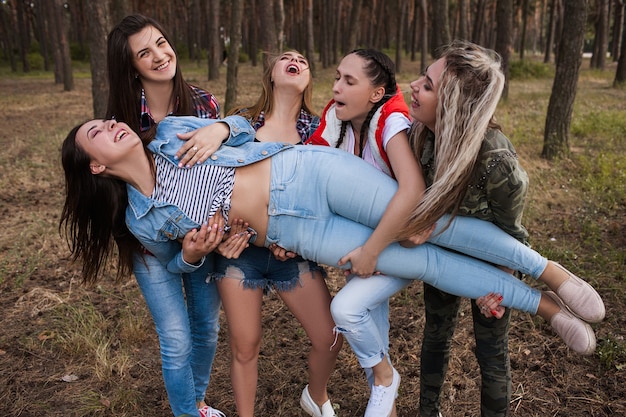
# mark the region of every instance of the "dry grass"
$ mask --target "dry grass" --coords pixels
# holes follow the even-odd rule
[[[53,84],[51,75],[25,77],[5,76],[0,80],[0,147],[0,214],[0,307],[3,313],[0,319],[0,416],[171,416],[161,377],[158,345],[149,314],[133,279],[122,285],[113,285],[110,275],[93,288],[79,286],[79,269],[67,261],[68,251],[57,230],[63,194],[58,145],[72,126],[91,116],[90,81],[82,74],[76,78],[76,91],[68,93]],[[562,262],[595,284],[607,303],[607,320],[595,327],[600,342],[596,356],[580,357],[568,351],[543,321],[524,314],[513,315],[510,346],[514,388],[512,416],[601,416],[626,415],[624,379],[626,362],[624,276],[626,237],[625,157],[626,115],[626,91],[611,89],[612,73],[582,72],[572,130],[572,157],[550,163],[540,159],[543,125],[551,83],[549,79],[512,81],[509,101],[501,104],[498,118],[515,144],[532,180],[526,219],[534,246],[547,255]],[[302,416],[297,400],[306,381],[307,338],[280,300],[270,293],[264,305],[265,336],[261,354],[257,415]],[[398,404],[399,416],[417,416],[419,381],[419,347],[424,317],[420,284],[415,284],[392,299],[392,356],[403,378]],[[480,375],[472,352],[473,340],[468,304],[464,303],[455,339],[443,404],[445,416],[478,416]],[[346,344],[328,388],[343,417],[362,416],[368,393],[361,369]],[[209,402],[232,416],[236,415],[228,374],[229,354],[224,321],[223,332],[208,393]],[[240,69],[239,103],[250,103],[258,96],[260,69],[244,64]],[[188,63],[184,71],[192,82],[213,92],[223,103],[226,69],[218,82],[204,82],[206,70]],[[329,97],[335,69],[318,69],[316,76],[315,107],[321,110]],[[417,64],[406,60],[399,81],[403,91],[418,73]],[[332,270],[329,284],[333,292],[341,288],[342,278]]]

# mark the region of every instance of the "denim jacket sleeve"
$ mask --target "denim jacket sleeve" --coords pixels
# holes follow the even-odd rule
[[[176,137],[176,133],[183,133],[195,130],[214,123],[226,123],[229,127],[229,136],[223,143],[229,146],[239,146],[245,143],[254,141],[255,137],[255,131],[246,118],[235,115],[233,116],[228,116],[222,119],[206,119],[193,116],[169,116],[163,119],[159,124],[157,128],[157,141],[166,141],[170,140],[174,141]]]

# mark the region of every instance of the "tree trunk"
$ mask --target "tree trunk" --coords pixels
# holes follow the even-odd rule
[[[458,3],[459,13],[459,17],[458,34],[455,38],[462,39],[468,39],[468,31],[467,8],[467,0],[459,0]]]
[[[17,34],[19,38],[19,53],[22,63],[22,68],[24,73],[30,72],[30,64],[28,59],[29,43],[29,32],[24,9],[25,5],[23,1],[19,0],[16,3],[17,18],[18,30]]]
[[[274,8],[275,6],[274,16],[276,27],[276,41],[277,39],[276,49],[278,52],[282,52],[284,47],[285,39],[284,25],[285,19],[284,3],[283,0],[274,0]]]
[[[549,63],[552,50],[554,42],[554,38],[556,25],[556,16],[557,0],[551,0],[550,4],[549,21],[548,27],[547,32],[548,30],[546,41],[544,59],[543,63]]]
[[[567,34],[562,35],[559,45],[556,62],[556,73],[549,102],[544,133],[544,145],[541,157],[552,159],[560,155],[569,153],[569,133],[573,108],[577,87],[578,76],[582,60],[582,50],[585,32],[585,27],[587,16],[588,0],[566,0],[564,4],[563,20],[567,22]]]
[[[86,12],[89,16],[89,23],[88,40],[90,52],[91,75],[92,81],[92,93],[94,118],[104,118],[106,114],[108,91],[107,67],[101,63],[107,62],[107,37],[109,29],[108,9],[107,11],[106,3],[98,1],[90,1],[86,3]]]
[[[617,62],[620,54],[621,43],[624,19],[624,0],[614,0],[614,15],[612,36],[611,47],[611,55],[613,62]]]
[[[404,36],[407,17],[408,4],[408,0],[400,0],[400,9],[399,18],[396,22],[397,26],[396,45],[396,55],[395,59],[396,71],[399,74],[401,70],[402,58],[402,45],[404,42]]]
[[[590,62],[590,67],[604,70],[606,66],[606,55],[608,48],[609,4],[609,0],[596,0],[597,10],[597,18],[595,24],[595,31],[593,55]]]
[[[484,26],[485,26],[484,20],[486,12],[486,7],[485,0],[477,0],[475,17],[474,24],[472,30],[471,41],[477,44],[483,44],[483,37],[482,35]]]
[[[222,35],[220,32],[220,1],[209,1],[209,28],[210,32],[209,39],[208,68],[208,81],[219,79],[220,71],[220,67],[223,61],[223,53],[224,51]]]
[[[239,50],[242,36],[241,35],[241,28],[243,13],[243,0],[231,0],[230,40],[228,65],[227,68],[227,82],[226,95],[224,109],[224,114],[227,114],[230,109],[235,107],[237,99],[237,79]]]
[[[520,56],[520,60],[523,60],[526,47],[525,43],[526,41],[527,24],[528,18],[528,0],[522,0],[521,7],[522,28],[520,38],[519,50]],[[512,19],[511,22],[512,25]]]
[[[63,83],[63,56],[61,44],[59,37],[60,30],[59,26],[61,23],[57,17],[56,8],[56,0],[51,2],[44,2],[41,4],[46,6],[46,15],[49,23],[51,39],[50,38],[50,43],[52,50],[54,66],[54,72],[55,84],[59,84]]]
[[[421,58],[420,65],[422,71],[425,71],[428,65],[428,23],[428,11],[427,0],[421,0],[420,11],[420,21],[422,30],[421,37]]]
[[[264,53],[275,53],[278,51],[277,47],[278,43],[277,39],[276,26],[274,15],[274,11],[273,0],[259,0],[259,9],[258,7],[260,21],[261,35],[261,47]],[[268,64],[267,59],[264,59],[263,65],[264,69]],[[232,42],[232,35],[231,37],[231,44]]]
[[[342,51],[344,55],[356,48],[357,48],[357,41],[359,32],[361,11],[362,7],[362,0],[352,0],[350,15],[347,30],[346,38],[345,38],[347,42],[344,47]]]
[[[11,70],[13,72],[17,72],[17,63],[13,52],[15,45],[15,31],[12,23],[11,8],[9,7],[4,7],[4,5],[0,5],[0,10],[2,26],[2,31],[0,32],[4,51],[8,61],[10,62]]]
[[[495,50],[502,56],[502,69],[505,75],[505,85],[503,93],[503,98],[508,98],[508,92],[510,73],[509,67],[510,63],[510,54],[512,39],[513,13],[513,0],[498,0],[497,3],[496,16],[497,28]]]
[[[74,88],[74,82],[73,77],[70,51],[67,31],[69,26],[66,20],[64,2],[63,0],[54,0],[55,15],[57,23],[59,46],[60,44],[61,60],[60,64],[61,66],[61,71],[64,88],[64,91],[72,91]]]
[[[626,85],[626,19],[624,19],[624,26],[622,32],[622,38],[619,58],[614,83],[613,82],[614,87],[622,86]]]
[[[439,0],[432,3],[432,11],[433,15],[431,20],[432,24],[431,52],[434,57],[438,59],[440,52],[438,49],[442,46],[448,44],[450,41],[450,37],[448,13],[448,0]]]
[[[314,74],[315,72],[315,61],[314,38],[313,13],[313,0],[307,0],[306,5],[306,10],[305,14],[306,18],[306,56],[309,61],[309,65],[311,73]]]

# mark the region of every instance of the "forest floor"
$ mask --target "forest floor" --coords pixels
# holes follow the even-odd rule
[[[94,288],[80,285],[79,267],[70,263],[67,246],[57,230],[64,192],[58,147],[71,127],[91,117],[91,83],[85,72],[77,73],[73,92],[63,92],[50,75],[0,77],[0,214],[0,398],[0,416],[143,416],[160,417],[171,416],[161,376],[159,349],[152,321],[134,279],[115,285],[109,274]],[[523,313],[513,313],[510,336],[513,394],[510,407],[512,416],[560,416],[575,417],[626,416],[626,298],[625,293],[626,207],[624,163],[626,156],[626,91],[611,89],[612,75],[583,72],[574,117],[571,158],[550,162],[540,159],[543,126],[551,84],[551,79],[512,81],[509,101],[501,105],[500,120],[516,147],[532,181],[525,221],[534,247],[591,282],[603,297],[607,307],[607,320],[594,326],[598,337],[598,351],[585,358],[569,351],[544,321]],[[309,343],[302,329],[275,294],[267,294],[263,308],[264,336],[259,365],[257,416],[305,416],[299,406],[300,392],[307,382],[306,361]],[[391,299],[391,355],[402,379],[397,405],[399,417],[418,415],[419,355],[424,318],[421,283],[417,282]],[[464,300],[454,341],[442,404],[443,417],[478,416],[480,375],[473,353],[474,343],[468,302]],[[369,394],[364,376],[349,346],[345,343],[328,388],[340,417],[362,416]],[[220,343],[207,396],[209,403],[232,417],[236,415],[229,375],[230,358],[226,321],[222,320]],[[259,91],[260,69],[244,64],[239,72],[239,103],[252,103]],[[223,103],[226,68],[219,81],[206,83],[203,69],[190,62],[185,69],[191,82],[212,91]],[[315,107],[320,111],[329,98],[334,71],[326,68],[316,75]],[[419,72],[415,63],[406,62],[399,81],[403,91]],[[341,288],[344,277],[330,268],[328,284],[333,294]],[[596,120],[590,129],[584,125],[587,120]]]

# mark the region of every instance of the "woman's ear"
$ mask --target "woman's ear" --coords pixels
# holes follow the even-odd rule
[[[377,103],[378,102],[383,98],[385,93],[385,89],[384,86],[380,86],[375,89],[372,93],[370,97],[370,101],[373,103]]]
[[[92,174],[97,175],[103,173],[106,168],[106,166],[101,164],[95,163],[95,162],[90,164],[90,170]]]

